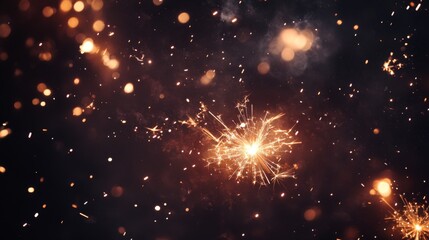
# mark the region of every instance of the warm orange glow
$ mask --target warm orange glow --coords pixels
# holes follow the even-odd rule
[[[71,28],[75,28],[79,25],[79,21],[78,18],[74,17],[72,17],[68,19],[68,23],[67,21],[69,27]]]
[[[22,108],[22,103],[20,101],[16,101],[16,103],[15,101],[13,105],[16,110],[18,110]]]
[[[163,0],[153,0],[153,4],[156,6],[160,6],[163,2]]]
[[[354,31],[355,30],[358,30],[359,28],[359,24],[358,26],[357,24],[353,26]]]
[[[127,83],[124,88],[124,92],[128,94],[132,93],[134,90],[134,85],[131,83]]]
[[[102,20],[98,20],[94,22],[92,28],[93,26],[93,30],[96,32],[100,32],[103,31],[104,27],[105,29],[105,24]]]
[[[336,23],[338,24],[336,25],[342,25],[343,21],[340,19],[339,20],[338,19]]]
[[[378,128],[374,128],[373,130],[373,134],[378,135],[380,133],[380,129]]]
[[[40,91],[38,92],[43,93],[47,87],[45,83],[39,83],[37,86],[37,91]]]
[[[187,23],[190,19],[190,15],[188,13],[184,12],[183,12],[179,14],[178,17],[178,21],[183,24]]]
[[[0,132],[0,139],[3,138],[7,137],[11,132],[11,130],[7,128],[5,129],[1,129]]]
[[[282,52],[281,51],[281,56],[283,60],[288,61],[289,61],[293,60],[295,56],[295,52],[290,48],[286,48],[288,47],[284,48]]]
[[[0,38],[6,38],[10,35],[11,31],[11,29],[9,25],[4,23],[2,24],[0,24]]]
[[[75,85],[78,85],[80,83],[80,79],[79,78],[75,78],[73,81],[74,86]]]
[[[69,0],[62,0],[59,7],[61,11],[65,12],[69,12],[71,10],[72,6],[72,2]]]
[[[383,178],[385,179],[381,179],[374,181],[373,186],[374,188],[377,192],[379,194],[383,197],[388,197],[390,196],[392,192],[391,188],[391,184],[392,184],[390,179],[388,178]]]
[[[30,187],[27,189],[28,193],[34,193],[35,192],[35,188],[34,187]]]
[[[73,9],[77,12],[79,12],[83,11],[85,6],[83,2],[82,1],[78,1],[73,5]]]
[[[268,62],[262,61],[264,62],[260,62],[257,67],[258,72],[263,75],[267,74],[270,70],[270,64]]]
[[[206,85],[210,84],[213,80],[216,74],[215,70],[208,70],[201,78],[200,80],[201,84]]]
[[[37,98],[33,98],[32,100],[32,104],[34,105],[38,105],[40,102],[41,101]]]
[[[316,218],[317,214],[317,213],[314,209],[310,208],[311,209],[307,209],[304,213],[304,219],[308,221],[312,221]]]
[[[39,53],[39,56],[38,56],[41,61],[50,61],[52,58],[52,54],[49,52],[43,52]]]
[[[51,8],[53,7],[47,6],[43,8],[42,12],[43,16],[48,18],[52,16],[55,12],[55,9]]]
[[[2,166],[0,166],[0,173],[5,173],[6,172],[6,168]]]
[[[102,9],[104,4],[103,1],[104,0],[93,0],[91,3],[91,7],[94,11],[98,11]]]
[[[49,89],[45,89],[43,92],[44,95],[46,96],[50,96],[52,93],[53,92]]]
[[[94,47],[94,43],[92,39],[90,38],[86,38],[80,46],[80,50],[82,54],[85,53],[89,53],[93,51],[95,46]]]
[[[83,113],[83,109],[80,107],[75,107],[74,109],[73,107],[72,115],[75,116],[79,116]]]

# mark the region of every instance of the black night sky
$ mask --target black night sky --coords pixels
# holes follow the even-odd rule
[[[428,189],[429,131],[429,60],[428,5],[427,1],[264,0],[187,1],[180,0],[2,0],[0,4],[0,184],[1,197],[0,212],[1,239],[145,239],[164,240],[187,239],[342,239],[429,239]],[[299,143],[274,151],[258,152],[285,169],[293,169],[294,177],[253,181],[253,172],[246,168],[243,176],[237,176],[235,163],[246,154],[221,160],[230,164],[213,164],[217,143],[206,131],[219,136],[223,129],[216,116],[232,131],[241,131],[236,105],[243,102],[247,98],[246,110],[253,109],[254,121],[284,113],[274,124],[277,129],[288,129],[290,138]],[[266,172],[270,169],[256,160],[253,165]]]

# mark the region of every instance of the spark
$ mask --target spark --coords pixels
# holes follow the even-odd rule
[[[399,211],[395,210],[386,200],[382,199],[393,211],[390,217],[386,218],[388,220],[392,220],[397,224],[393,227],[400,230],[403,236],[403,239],[424,240],[429,239],[429,207],[427,207],[423,204],[419,204],[415,202],[409,202],[401,196],[401,198],[404,204],[403,209]]]
[[[382,67],[383,71],[387,72],[390,75],[395,75],[395,71],[400,69],[404,66],[403,65],[402,63],[398,63],[398,59],[394,58],[393,57],[393,52],[390,52],[390,54],[387,60],[387,61],[384,62]]]
[[[287,164],[283,163],[282,158],[283,153],[290,152],[292,145],[301,143],[293,140],[292,129],[280,129],[275,127],[274,123],[284,115],[283,113],[270,117],[267,111],[263,118],[257,119],[253,114],[253,105],[250,105],[247,96],[243,102],[238,103],[235,108],[239,111],[238,120],[233,128],[230,127],[222,120],[220,115],[216,115],[209,111],[205,105],[201,102],[200,113],[194,118],[190,117],[187,121],[181,123],[194,127],[198,127],[214,144],[209,150],[211,154],[205,159],[209,165],[215,164],[225,167],[227,171],[231,173],[230,178],[235,177],[237,180],[249,177],[253,179],[253,184],[267,185],[274,181],[289,177],[294,177],[293,170],[296,166],[287,169]],[[214,130],[209,129],[204,121],[207,115],[214,120],[216,126]]]

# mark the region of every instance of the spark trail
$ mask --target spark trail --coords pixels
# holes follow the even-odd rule
[[[181,123],[198,128],[213,142],[213,146],[209,149],[210,155],[206,160],[209,165],[216,164],[223,167],[230,173],[230,177],[235,177],[237,180],[245,178],[251,178],[254,184],[258,183],[262,185],[267,185],[274,181],[289,177],[294,177],[293,170],[298,166],[290,167],[282,161],[282,157],[286,152],[290,152],[294,144],[301,143],[293,140],[294,136],[291,133],[292,129],[281,129],[276,127],[275,124],[284,114],[278,114],[272,117],[266,112],[263,118],[257,119],[253,114],[253,105],[249,105],[249,101],[246,97],[243,102],[237,103],[236,108],[238,111],[238,122],[233,122],[234,126],[230,127],[222,120],[220,115],[216,115],[209,111],[205,105],[201,104],[200,112],[195,118],[189,117],[189,119]],[[205,120],[207,115],[219,126],[214,129],[209,129]]]

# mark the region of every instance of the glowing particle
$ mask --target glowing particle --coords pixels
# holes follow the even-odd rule
[[[85,6],[83,2],[82,1],[78,1],[73,5],[73,9],[77,12],[79,12],[83,11]]]
[[[102,9],[104,4],[103,0],[93,0],[91,3],[91,7],[94,11],[98,11]]]
[[[48,18],[52,16],[55,12],[55,9],[51,8],[53,7],[47,6],[43,8],[42,13],[44,17]]]
[[[113,186],[111,190],[111,195],[114,197],[121,197],[123,195],[124,191],[123,187],[119,186]]]
[[[35,192],[35,188],[33,187],[28,187],[28,190],[27,188],[28,193],[34,193]]]
[[[79,212],[79,215],[87,219],[89,219],[89,216],[83,213]]]
[[[112,160],[112,157],[109,157],[108,160],[108,162],[112,162],[113,158]]]
[[[338,24],[336,25],[340,25],[338,26],[342,25],[343,21],[340,19],[338,19],[336,23]]]
[[[80,79],[79,78],[75,78],[73,81],[74,86],[75,85],[78,85],[80,83]]]
[[[358,26],[357,24],[353,26],[354,31],[355,30],[358,30],[359,28],[359,24]]]
[[[281,53],[281,56],[284,61],[289,61],[293,60],[295,56],[295,52],[290,48],[287,48],[287,47],[283,49]]]
[[[68,26],[71,28],[75,28],[79,25],[79,21],[78,18],[74,17],[70,17],[67,22]]]
[[[154,208],[155,211],[160,211],[161,209],[162,208],[158,205],[157,204]]]
[[[62,0],[59,7],[61,11],[66,12],[70,11],[72,8],[72,2],[69,0]]]
[[[259,218],[260,216],[260,214],[259,213],[255,213],[254,216],[254,218]]]
[[[373,186],[374,188],[380,196],[384,197],[388,197],[390,196],[392,191],[391,188],[391,184],[392,184],[390,179],[388,178],[383,178],[385,179],[381,179],[374,181]]]
[[[11,33],[11,29],[9,25],[7,24],[3,24],[5,23],[1,24],[0,25],[0,38],[7,38],[10,34]]]
[[[304,213],[304,219],[307,221],[312,221],[316,218],[317,214],[317,213],[314,209],[310,208],[311,209],[307,209]]]
[[[85,53],[89,53],[93,51],[94,49],[94,43],[92,39],[90,38],[86,38],[80,46],[80,51],[82,54]]]
[[[373,130],[373,134],[378,135],[380,133],[380,129],[378,128],[374,128]]]
[[[270,64],[267,62],[263,61],[259,63],[257,67],[258,72],[262,75],[263,75],[267,74],[270,70]]]
[[[0,139],[3,138],[7,137],[12,132],[11,129],[7,128],[5,129],[1,129],[0,132]]]
[[[179,14],[178,17],[178,21],[183,24],[187,23],[190,19],[190,15],[186,12],[183,12]]]
[[[19,3],[19,9],[22,11],[27,11],[30,7],[30,2],[27,0],[21,0]]]
[[[134,90],[134,85],[131,83],[127,83],[124,88],[124,92],[128,94],[132,93]]]
[[[40,214],[36,212],[34,215],[34,218],[37,218],[39,215]]]
[[[208,70],[201,78],[200,80],[201,84],[206,85],[210,84],[214,78],[216,74],[215,70]]]
[[[102,20],[98,20],[94,22],[92,28],[93,26],[93,30],[96,32],[100,32],[103,31],[104,27],[105,29],[105,24]]]
[[[74,116],[79,116],[83,113],[83,109],[80,107],[75,107],[74,109],[73,107],[72,114]]]
[[[6,172],[6,168],[2,166],[0,166],[0,173],[2,173],[2,174]]]
[[[185,212],[189,212],[191,210],[189,208],[185,208]]]
[[[155,6],[160,6],[163,2],[163,0],[154,0],[152,1]]]
[[[46,88],[43,92],[43,93],[45,96],[49,96],[53,93],[52,92],[50,89]]]

